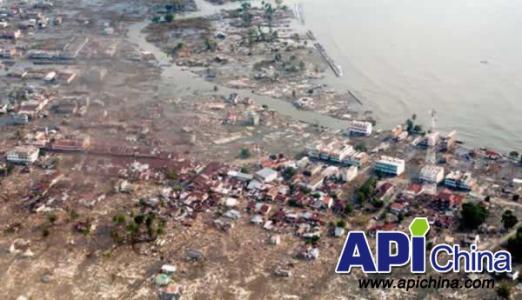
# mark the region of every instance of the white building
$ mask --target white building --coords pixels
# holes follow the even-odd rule
[[[381,159],[376,162],[375,167],[374,166],[375,171],[383,173],[397,176],[402,174],[405,170],[405,161],[401,159],[386,156],[382,156]]]
[[[253,111],[248,111],[247,116],[249,125],[252,126],[258,126],[260,122],[260,115]]]
[[[431,165],[425,165],[421,170],[419,178],[422,181],[430,183],[434,183],[438,184],[444,180],[444,168],[439,166]]]
[[[326,178],[328,177],[337,176],[339,172],[339,168],[335,166],[329,166],[323,170],[321,174],[323,176]]]
[[[423,141],[421,142],[421,146],[427,147],[431,147],[436,146],[440,138],[440,133],[438,132],[432,132],[434,133],[430,133],[425,136]]]
[[[345,165],[353,165],[360,166],[364,164],[368,161],[368,155],[364,152],[360,152],[355,150],[351,145],[338,141],[334,141],[327,144],[324,144],[320,142],[315,144],[310,145],[306,148],[306,152],[309,157],[316,159],[320,159],[325,161],[329,161],[335,163],[339,163]]]
[[[18,163],[27,164],[33,163],[38,159],[39,153],[39,149],[35,147],[31,146],[18,146],[7,152],[7,161],[14,163]]]
[[[372,123],[363,121],[352,121],[348,129],[348,133],[351,135],[359,135],[370,136],[373,130],[373,126]]]
[[[278,175],[277,171],[274,170],[269,168],[265,168],[255,173],[254,178],[262,182],[267,183],[274,181],[276,178],[277,180]]]
[[[1,104],[0,102],[0,114],[6,114],[8,111],[8,104]]]
[[[304,109],[310,109],[314,107],[314,99],[310,97],[303,97],[294,101],[294,105],[299,108]]]
[[[472,189],[476,182],[476,181],[472,176],[470,172],[452,171],[445,177],[444,182],[445,185],[450,188],[463,190],[468,191]]]
[[[340,173],[341,180],[345,181],[346,182],[350,182],[355,179],[358,175],[358,167],[356,166],[352,166],[346,169],[343,169]]]

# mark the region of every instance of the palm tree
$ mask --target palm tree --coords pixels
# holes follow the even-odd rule
[[[247,33],[248,45],[251,46],[258,40],[258,33],[256,29],[252,27],[250,27]]]
[[[184,0],[172,0],[172,5],[174,9],[175,12],[179,11],[183,9],[185,4]]]
[[[507,210],[503,213],[502,218],[502,223],[505,229],[508,230],[514,227],[518,222],[518,220],[511,210]]]
[[[267,21],[270,32],[272,32],[273,22],[275,10],[274,9],[270,3],[263,1],[262,2],[262,6],[264,10],[264,16]]]
[[[250,26],[252,21],[252,16],[250,12],[251,6],[250,2],[249,2],[246,0],[242,0],[241,3],[240,9],[239,10],[239,14],[245,25],[246,26]]]

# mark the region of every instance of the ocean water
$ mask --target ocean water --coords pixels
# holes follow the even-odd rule
[[[437,129],[443,131],[458,130],[460,139],[473,146],[486,146],[505,151],[522,149],[522,1],[514,0],[301,0],[306,27],[311,29],[330,54],[344,70],[344,76],[340,78],[329,76],[328,83],[340,90],[350,90],[363,101],[365,109],[372,110],[381,128],[392,127],[415,113],[425,127],[429,126],[429,109],[437,110]]]

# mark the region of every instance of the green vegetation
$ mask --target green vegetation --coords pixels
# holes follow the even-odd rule
[[[172,51],[174,55],[175,54],[186,47],[185,43],[181,42],[179,42],[173,49]]]
[[[506,283],[503,283],[499,285],[496,290],[497,294],[500,298],[507,299],[509,299],[511,295],[511,285],[510,285]]]
[[[50,224],[55,224],[56,220],[57,222],[57,217],[55,213],[54,212],[51,212],[47,213],[47,219]]]
[[[74,209],[71,209],[68,211],[69,215],[69,219],[71,220],[75,220],[80,216],[78,212]]]
[[[346,224],[347,225],[345,221],[343,220],[339,220],[336,224],[337,227],[346,228]]]
[[[50,231],[48,227],[46,226],[42,228],[42,232],[41,233],[44,238],[49,236],[50,235]]]
[[[287,202],[290,207],[300,208],[304,208],[303,207],[302,203],[300,203],[295,199],[291,198],[293,199],[291,199]]]
[[[365,152],[367,151],[367,147],[365,143],[363,142],[359,143],[353,148],[358,151]]]
[[[421,134],[423,133],[423,129],[421,125],[415,123],[417,116],[416,118],[416,114],[413,114],[411,118],[406,121],[405,126],[406,124],[406,129],[409,134]]]
[[[364,203],[369,200],[370,200],[373,195],[374,195],[377,182],[377,178],[371,177],[360,187],[356,193],[357,197],[357,199],[360,203]]]
[[[273,29],[273,22],[276,9],[274,9],[271,3],[264,1],[262,1],[261,4],[264,11],[264,17],[268,24],[269,30],[271,33]]]
[[[251,153],[250,153],[249,149],[245,148],[242,148],[240,151],[239,157],[242,159],[247,159],[251,157]]]
[[[173,22],[175,18],[173,14],[167,14],[165,17],[165,21],[169,23]]]
[[[507,210],[503,213],[502,218],[502,223],[505,229],[508,230],[512,228],[518,223],[518,219],[513,213],[511,210]]]
[[[180,11],[184,9],[185,5],[185,0],[171,0],[172,9],[175,11]]]
[[[353,212],[353,207],[349,202],[344,208],[344,214],[349,215]]]
[[[77,222],[74,227],[75,231],[84,235],[89,235],[92,229],[92,220],[89,218],[85,219],[85,220]]]
[[[461,228],[466,229],[472,230],[477,228],[484,222],[487,217],[489,213],[487,209],[483,206],[479,204],[475,204],[470,202],[462,204],[461,219]]]
[[[205,46],[205,50],[214,52],[217,48],[217,42],[214,40],[207,37],[204,42]]]
[[[177,170],[172,169],[170,169],[165,172],[166,179],[174,181],[178,179],[178,175],[176,171]]]
[[[259,41],[259,34],[257,30],[253,27],[252,27],[248,29],[247,34],[247,41],[249,46],[252,46],[255,42]]]
[[[284,5],[283,4],[283,0],[275,0],[276,5],[277,9],[286,9],[288,8]]]
[[[296,173],[296,169],[289,167],[288,167],[283,170],[282,175],[283,178],[288,181],[294,177]]]
[[[507,250],[511,253],[513,260],[518,262],[522,261],[522,227],[518,227],[515,236],[509,239],[506,246]]]
[[[122,225],[126,223],[126,217],[125,215],[120,213],[120,214],[115,215],[113,218],[113,223],[117,225]]]
[[[372,201],[372,205],[377,208],[382,208],[384,206],[384,202],[381,200],[377,199],[373,199]]]
[[[314,236],[306,240],[306,244],[316,245],[319,242],[320,238],[319,236]]]
[[[134,244],[142,242],[151,242],[157,239],[158,236],[164,234],[165,221],[157,217],[156,213],[151,212],[147,213],[142,213],[135,215],[131,213],[128,217],[124,214],[118,214],[113,217],[113,225],[111,235],[114,241],[121,244],[126,243]]]
[[[509,154],[509,157],[514,160],[518,160],[520,156],[519,152],[515,151],[511,151]]]
[[[253,16],[252,15],[250,12],[251,6],[250,2],[247,0],[241,0],[241,5],[239,9],[239,15],[245,26],[250,26],[252,21]]]
[[[302,60],[300,61],[299,62],[299,70],[301,71],[305,71],[306,69],[306,65],[304,61]]]
[[[4,168],[1,168],[0,166],[0,174],[4,175],[2,176],[7,176],[11,174],[14,169],[14,165],[9,163],[10,164],[6,164]]]

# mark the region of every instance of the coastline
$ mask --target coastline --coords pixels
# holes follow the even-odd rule
[[[312,30],[330,54],[343,68],[346,77],[339,79],[330,75],[325,82],[338,90],[351,90],[361,97],[368,108],[372,110],[380,128],[390,128],[403,121],[415,113],[424,124],[429,124],[429,109],[440,111],[437,127],[446,133],[454,129],[459,132],[459,137],[468,145],[475,148],[488,147],[507,153],[522,148],[522,139],[518,133],[517,118],[520,114],[518,99],[522,90],[516,80],[520,67],[518,58],[510,51],[496,50],[480,42],[482,29],[503,44],[510,44],[518,50],[519,44],[504,40],[507,34],[506,29],[518,22],[511,12],[502,5],[492,14],[486,13],[486,8],[494,8],[494,4],[467,7],[465,1],[457,1],[451,6],[463,14],[471,13],[462,18],[445,14],[448,2],[434,3],[400,1],[394,4],[386,1],[343,1],[329,0],[322,3],[303,0],[303,9],[307,27]],[[507,18],[501,25],[497,24],[488,29],[478,25],[500,16]],[[420,23],[425,29],[425,34],[415,28]],[[448,35],[443,29],[452,28],[455,33]],[[505,6],[518,6],[514,1]],[[443,47],[438,51],[432,52],[438,47]],[[434,8],[431,13],[426,7]],[[420,22],[424,17],[427,23]],[[470,43],[462,42],[469,39]]]
[[[261,89],[254,89],[250,87],[232,86],[228,85],[227,82],[216,83],[222,88],[222,92],[232,93],[237,92],[243,97],[251,97],[261,105],[266,105],[278,112],[302,122],[328,127],[335,130],[344,130],[348,124],[339,114],[331,114],[327,112],[315,109],[309,110],[296,109],[289,101],[288,96],[267,93]],[[233,2],[222,5],[210,4],[201,0],[196,0],[197,5],[204,3],[204,9],[194,12],[184,13],[180,19],[189,19],[203,17],[207,18],[218,13],[223,13],[224,10],[237,9],[238,4]],[[333,82],[345,81],[349,80],[348,76],[339,78],[335,78],[335,72],[329,67],[322,71],[321,77],[314,80],[318,84],[325,84],[333,89],[336,96],[340,96],[345,95],[338,92],[339,86]],[[174,74],[177,72],[185,72],[202,77],[198,73],[197,68],[188,67],[179,68],[174,65],[171,56],[160,57],[161,65],[170,65],[164,72],[168,73],[168,77],[177,80],[181,79]],[[354,95],[353,90],[347,90],[346,94],[351,98],[355,105],[353,106],[360,116],[367,117],[367,113],[370,112],[371,116],[373,120],[373,114],[369,111],[361,112],[371,101],[362,102],[359,95]],[[305,17],[294,16],[294,22],[291,22],[289,28],[293,32],[301,32],[308,36],[310,31],[303,19]],[[484,148],[498,150],[500,149],[484,144],[470,142],[467,136],[459,140],[469,149],[475,149]],[[306,7],[301,1],[290,1],[288,5],[296,5],[300,9],[294,8],[294,15],[300,11],[304,15],[304,10]],[[376,117],[377,127],[382,131],[390,131],[393,126],[390,127],[381,125],[382,117]],[[419,118],[427,124],[427,112],[425,117],[421,112],[412,111],[405,116],[403,122],[412,114],[420,113]],[[201,83],[205,89],[210,89],[216,84],[201,78]],[[454,129],[441,126],[445,132],[449,132]],[[507,153],[510,149],[502,149],[503,154]],[[327,56],[328,48],[323,48]],[[167,70],[170,68],[174,68],[174,72]],[[252,4],[259,4],[259,1]],[[164,56],[165,51],[161,50]],[[195,84],[192,80],[190,84]]]

